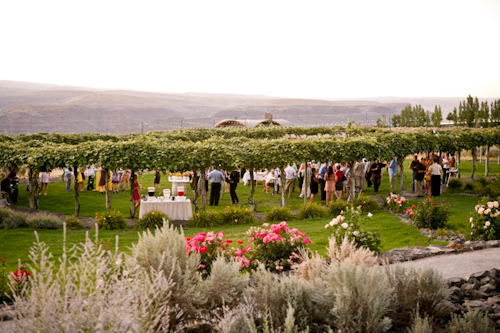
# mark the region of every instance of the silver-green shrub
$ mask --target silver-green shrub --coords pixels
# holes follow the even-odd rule
[[[29,266],[32,276],[21,291],[14,296],[14,306],[9,310],[14,319],[12,326],[13,332],[31,333],[29,332],[109,332],[152,333],[161,330],[168,330],[170,326],[166,314],[169,305],[168,300],[174,287],[173,283],[160,271],[150,270],[148,274],[127,265],[123,262],[122,254],[114,253],[105,250],[88,239],[84,243],[68,252],[64,249],[59,268],[55,268],[53,255],[49,254],[47,245],[39,241],[37,236],[37,241],[30,251],[30,258],[33,264]],[[165,301],[160,304],[154,302],[160,298]],[[17,288],[15,281],[11,281],[12,287]]]
[[[0,207],[0,229],[10,229],[22,227],[28,227],[26,219],[27,215],[23,213],[12,210],[12,209]]]
[[[424,317],[420,317],[417,312],[413,322],[413,323],[409,329],[406,331],[409,333],[433,333],[432,323],[430,318],[426,316]]]
[[[448,316],[451,310],[449,299],[450,294],[446,283],[441,274],[437,271],[428,267],[419,269],[409,268],[404,268],[400,266],[388,266],[386,272],[391,284],[394,288],[394,293],[395,299],[392,309],[392,315],[396,324],[405,325],[413,319],[414,313],[417,308],[420,316],[429,316],[435,318],[442,318]]]
[[[477,309],[471,310],[470,308],[468,312],[463,312],[461,316],[453,315],[449,327],[451,333],[494,333],[495,331],[494,327],[491,326],[487,314]]]
[[[27,223],[30,228],[39,229],[58,229],[62,227],[62,223],[60,218],[52,214],[44,213],[37,213],[32,215],[28,216]]]
[[[355,332],[378,333],[385,332],[391,327],[392,321],[389,317],[394,291],[385,272],[380,266],[368,267],[364,265],[356,265],[349,263],[332,262],[321,279],[315,281],[315,290],[319,291],[328,298],[328,302],[324,306],[328,307],[332,316],[334,317],[335,327],[342,332]]]

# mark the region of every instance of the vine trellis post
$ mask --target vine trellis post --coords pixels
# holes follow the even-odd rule
[[[74,192],[75,206],[75,217],[78,217],[80,212],[79,193],[78,174],[78,168],[76,164],[74,166],[73,164],[74,183],[74,188],[75,194]]]

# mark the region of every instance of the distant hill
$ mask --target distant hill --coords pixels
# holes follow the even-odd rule
[[[387,97],[353,100],[333,100],[280,98],[258,95],[244,95],[193,93],[176,94],[120,90],[106,90],[49,84],[11,81],[0,81],[0,133],[12,134],[42,132],[68,132],[139,133],[144,122],[144,130],[167,129],[186,127],[210,127],[224,119],[263,119],[265,113],[271,113],[275,119],[285,119],[292,125],[325,125],[346,124],[350,119],[359,123],[372,123],[384,114],[389,117],[396,113],[409,104],[421,104],[432,112],[436,103],[442,106],[444,116],[458,104],[461,98],[405,98]]]

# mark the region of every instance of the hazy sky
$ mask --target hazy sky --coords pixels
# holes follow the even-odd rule
[[[464,97],[470,94],[482,97],[500,97],[500,0],[433,0],[405,1],[401,0],[325,1],[238,1],[188,0],[166,1],[88,1],[13,0],[0,2],[0,79],[75,85],[102,88],[117,88],[169,92],[204,92],[258,94],[289,97],[347,98],[385,96],[449,96]]]

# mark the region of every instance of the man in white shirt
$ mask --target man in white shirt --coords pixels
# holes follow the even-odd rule
[[[289,165],[284,171],[285,171],[285,194],[288,194],[289,199],[290,198],[294,188],[296,174],[297,174],[293,167]]]
[[[434,163],[429,167],[428,172],[431,176],[431,195],[434,196],[439,196],[441,191],[441,175],[443,171],[441,166],[437,162],[437,158],[434,158]]]

